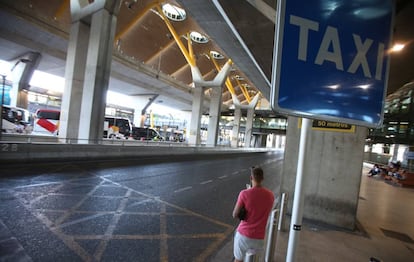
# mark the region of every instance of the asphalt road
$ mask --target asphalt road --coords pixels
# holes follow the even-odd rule
[[[171,157],[167,159],[151,159],[136,161],[123,161],[45,164],[2,168],[0,182],[0,261],[85,261],[208,261],[232,235],[237,222],[230,216],[239,191],[249,182],[249,167],[256,165],[262,166],[265,173],[264,185],[272,190],[278,197],[283,153],[281,152],[230,155],[186,157]]]

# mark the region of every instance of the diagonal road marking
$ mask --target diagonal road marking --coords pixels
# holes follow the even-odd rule
[[[94,257],[98,260],[96,261],[100,261],[108,243],[111,238],[116,227],[121,217],[122,213],[122,212],[125,208],[127,204],[128,199],[132,192],[133,191],[129,190],[125,193],[125,197],[121,200],[121,202],[115,214],[112,218],[112,220],[108,227],[104,238],[100,243],[96,251],[95,252]]]
[[[192,186],[188,186],[188,187],[181,188],[177,190],[174,191],[174,193],[177,193],[192,189]]]
[[[204,181],[199,184],[204,185],[209,183],[212,183],[214,181],[212,180],[206,180],[208,181]]]
[[[65,245],[79,255],[82,261],[100,261],[103,257],[109,241],[113,239],[158,239],[160,242],[160,262],[166,262],[169,260],[168,239],[196,239],[205,238],[214,240],[205,249],[194,258],[194,261],[205,261],[233,231],[233,226],[194,212],[185,208],[180,207],[162,200],[159,197],[146,194],[110,180],[105,177],[96,177],[102,180],[91,190],[82,197],[77,204],[65,210],[48,210],[50,211],[57,211],[62,214],[55,223],[49,220],[43,212],[47,212],[47,210],[35,208],[32,204],[24,204],[27,209],[41,221],[45,225],[59,238],[65,243]],[[105,211],[101,212],[95,211],[87,211],[77,210],[89,197],[93,196],[94,192],[104,183],[110,183],[115,186],[123,188],[127,190],[127,192],[119,204],[116,211]],[[121,216],[128,213],[159,216],[160,226],[160,233],[153,235],[115,235],[113,234],[120,220]],[[169,235],[167,231],[167,216],[171,215],[188,216],[198,217],[205,221],[224,227],[224,232],[217,233],[197,234]],[[103,235],[72,235],[60,230],[64,227],[102,216],[104,214],[114,214],[111,221]],[[155,201],[161,204],[161,208],[160,212],[126,212],[127,202],[133,198],[132,193],[145,197],[147,201]],[[93,255],[90,254],[75,241],[83,239],[90,239],[101,240]],[[86,217],[66,223],[62,223],[71,215],[71,214],[80,213],[92,214]],[[184,213],[171,212],[167,212],[167,207],[172,207]],[[185,187],[176,191],[182,191],[189,190],[193,187]],[[64,181],[58,187],[62,187],[71,181]],[[55,194],[53,189],[48,193],[44,193],[44,195]],[[21,194],[16,192],[17,197]]]

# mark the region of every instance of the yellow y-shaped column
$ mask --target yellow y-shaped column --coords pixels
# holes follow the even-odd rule
[[[207,145],[214,146],[217,144],[217,138],[221,105],[222,86],[232,66],[232,61],[229,59],[213,80],[209,81],[204,80],[204,79],[198,67],[197,68],[195,57],[193,52],[190,34],[187,32],[187,40],[188,50],[184,45],[179,36],[170,22],[164,14],[160,5],[157,5],[156,7],[185,58],[190,66],[192,74],[193,82],[195,87],[193,95],[194,95],[192,110],[192,114],[189,133],[189,144],[194,145],[200,145],[201,141],[200,136],[201,132],[200,127],[204,95],[204,90],[207,88],[212,88],[210,104]]]
[[[254,115],[254,111],[260,97],[260,93],[257,93],[253,98],[248,105],[242,105],[236,95],[232,94],[233,103],[235,107],[234,121],[231,142],[232,147],[238,147],[238,137],[240,129],[240,119],[242,115],[241,112],[242,109],[247,109],[247,117],[245,131],[245,147],[250,147],[252,132]]]

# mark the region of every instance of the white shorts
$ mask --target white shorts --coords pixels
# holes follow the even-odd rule
[[[263,257],[263,253],[264,240],[260,239],[252,239],[245,236],[244,236],[237,231],[236,231],[234,239],[234,257],[238,260],[243,261],[245,257],[248,250],[255,250],[257,254],[261,257]]]

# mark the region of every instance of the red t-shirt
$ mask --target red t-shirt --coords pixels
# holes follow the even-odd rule
[[[247,237],[255,239],[264,239],[265,235],[266,226],[269,214],[273,206],[274,198],[273,193],[269,190],[265,188],[261,187],[253,187],[253,188],[242,190],[239,194],[237,202],[237,206],[244,206],[247,212],[246,218],[240,222],[237,230],[241,234]]]

